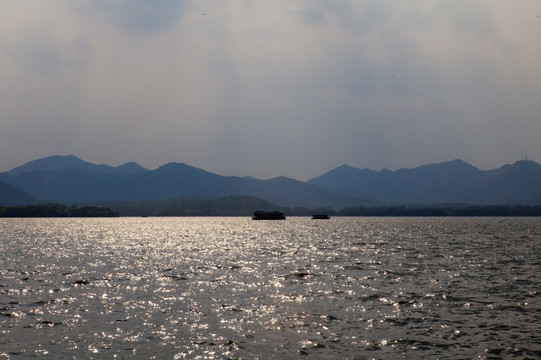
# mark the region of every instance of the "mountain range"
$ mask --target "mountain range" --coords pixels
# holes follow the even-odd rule
[[[262,180],[249,177],[222,176],[182,163],[168,163],[154,170],[146,169],[132,162],[116,167],[88,163],[72,155],[61,157],[57,155],[32,161],[0,174],[0,205],[8,206],[44,202],[55,202],[67,204],[91,204],[179,199],[210,199],[242,195],[256,197],[280,206],[345,208],[349,206],[370,205],[461,203],[485,205],[496,204],[541,205],[541,165],[532,161],[524,160],[492,170],[481,170],[461,160],[425,165],[410,169],[372,171],[344,165],[306,182],[284,177]]]
[[[344,165],[316,178],[309,180],[309,182],[331,191],[355,198],[380,204],[423,204],[446,203],[463,203],[484,205],[501,204],[508,204],[537,205],[541,204],[541,165],[533,161],[523,160],[488,171],[481,170],[459,159],[452,161],[420,166],[413,169],[403,169],[391,171],[385,169],[377,172],[367,169],[359,169]]]

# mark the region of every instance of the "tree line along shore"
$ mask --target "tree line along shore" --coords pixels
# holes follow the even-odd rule
[[[57,204],[38,204],[34,205],[5,207],[0,207],[0,217],[117,217],[121,215],[118,212],[108,207],[96,206],[88,206],[82,207],[72,206],[68,206]]]
[[[50,204],[38,204],[23,206],[0,206],[0,217],[107,217],[130,216],[251,216],[255,210],[278,210],[288,216],[311,216],[315,214],[326,214],[330,216],[399,217],[413,217],[417,216],[436,217],[470,217],[491,216],[500,217],[541,216],[541,206],[511,205],[461,205],[417,206],[368,206],[350,207],[339,210],[327,208],[293,207],[286,207],[276,206],[260,199],[255,199],[251,197],[231,197],[219,199],[187,199],[152,201],[129,203],[115,203],[105,206],[68,206],[54,203]]]

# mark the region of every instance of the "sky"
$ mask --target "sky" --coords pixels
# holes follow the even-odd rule
[[[440,0],[275,0],[271,1],[227,0],[219,1],[65,0],[0,0],[0,172],[44,156],[73,154],[88,162],[117,166],[132,161],[152,170],[168,162],[181,162],[222,175],[248,175],[265,179],[283,175],[305,181],[344,164],[374,170],[407,168],[459,158],[481,169],[494,169],[525,157],[541,163],[541,0]]]

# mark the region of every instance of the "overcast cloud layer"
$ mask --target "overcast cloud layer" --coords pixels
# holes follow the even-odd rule
[[[516,161],[526,154],[531,160],[541,161],[541,6],[540,0],[440,1],[429,0],[387,1],[326,0],[286,1],[171,1],[118,0],[114,1],[20,1],[0,0],[0,172],[34,159],[55,154],[74,154],[89,162],[118,165],[132,160],[152,169],[170,161],[183,162],[223,175],[249,175],[266,178],[282,175],[304,180],[346,163],[359,168],[394,169],[461,158],[485,170]]]

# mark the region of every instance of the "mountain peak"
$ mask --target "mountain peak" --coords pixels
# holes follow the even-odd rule
[[[129,174],[147,170],[136,163],[132,162],[116,167],[112,167],[104,164],[96,165],[85,161],[73,155],[55,155],[43,158],[42,158],[28,162],[7,172],[7,174],[16,176],[26,172],[59,171],[71,169],[92,172],[116,173],[121,174]]]
[[[536,166],[541,165],[532,160],[518,160],[511,166]]]
[[[54,155],[48,157],[42,158],[28,162],[9,171],[7,173],[15,176],[25,172],[44,171],[55,171],[67,169],[72,168],[82,168],[92,164],[88,163],[73,155]]]
[[[157,169],[156,170],[178,169],[182,168],[186,168],[190,167],[190,166],[184,163],[173,162],[169,162],[167,163],[162,165]]]
[[[419,166],[413,169],[426,168],[476,168],[472,165],[460,159],[455,159],[453,160],[437,163],[428,164]],[[410,170],[412,169],[408,169],[406,170]]]
[[[141,166],[135,162],[129,162],[122,165],[116,167],[115,169],[118,173],[125,174],[130,174],[139,172],[148,171],[149,170]]]

